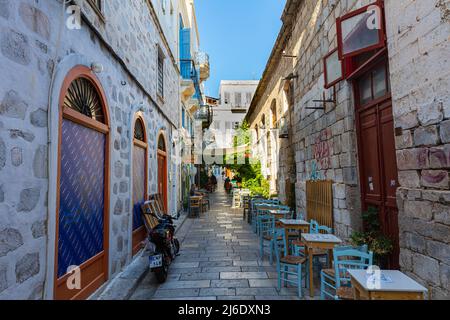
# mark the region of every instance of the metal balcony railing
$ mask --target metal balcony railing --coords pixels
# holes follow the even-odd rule
[[[197,52],[195,55],[196,59],[195,59],[198,65],[208,65],[208,67],[210,63],[209,60],[209,55],[207,53],[203,52]]]
[[[193,97],[198,100],[200,105],[203,105],[203,96],[201,91],[200,82],[200,76],[199,71],[193,59],[181,59],[180,62],[181,75],[183,79],[190,79],[193,81],[195,89],[195,93]]]

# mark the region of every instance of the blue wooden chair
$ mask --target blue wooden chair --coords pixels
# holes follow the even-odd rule
[[[306,266],[307,258],[291,255],[287,255],[287,251],[288,245],[284,229],[276,228],[274,232],[274,248],[276,259],[277,264],[278,286],[278,290],[281,290],[282,283],[285,287],[289,283],[293,284],[298,287],[298,295],[301,299],[302,295],[302,285],[303,271],[305,274],[305,288],[308,284],[308,269]],[[289,279],[289,275],[294,276],[295,279]],[[305,268],[302,266],[305,265]]]
[[[264,203],[265,200],[261,199],[259,199],[252,201],[251,218],[252,231],[253,230],[255,233],[257,230],[257,205],[263,203]]]
[[[270,205],[274,204],[272,200],[262,199],[256,199],[252,201],[251,208],[251,223],[253,231],[256,232],[257,230],[257,224],[258,226],[257,219],[258,211],[257,209],[260,204]]]
[[[260,253],[261,259],[263,259],[266,251],[269,255],[269,260],[272,265],[273,261],[273,250],[275,243],[274,233],[275,229],[275,218],[271,215],[263,215],[258,215],[258,223],[260,246]],[[269,250],[264,250],[267,248]]]
[[[351,287],[350,278],[347,270],[352,269],[366,269],[373,264],[373,252],[367,252],[367,246],[355,247],[344,246],[340,247],[336,247],[333,251],[334,268],[330,269],[323,269],[321,272],[321,299],[325,301],[326,297],[336,300],[353,300],[353,292]]]

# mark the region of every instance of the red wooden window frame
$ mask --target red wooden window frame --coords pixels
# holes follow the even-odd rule
[[[338,54],[338,58],[341,64],[341,77],[330,83],[328,83],[328,78],[327,59],[337,52],[339,48],[335,48],[335,49],[331,51],[323,58],[324,70],[324,77],[325,83],[324,87],[327,89],[335,85],[341,81],[345,79],[345,71],[344,64],[346,62],[340,59]]]
[[[384,8],[383,1],[377,0],[377,1],[361,8],[348,13],[343,16],[336,19],[337,36],[338,44],[339,59],[342,60],[355,56],[365,52],[374,50],[378,48],[386,47],[386,37],[384,19]],[[356,16],[368,11],[367,10],[372,6],[378,6],[380,9],[380,14],[381,28],[379,31],[379,40],[377,44],[346,54],[343,54],[342,24],[342,22]]]

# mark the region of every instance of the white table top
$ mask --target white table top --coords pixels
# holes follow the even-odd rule
[[[291,212],[289,210],[281,209],[270,209],[269,212],[270,213],[276,214],[281,213],[287,213]]]
[[[399,271],[395,270],[380,270],[380,280],[378,281],[375,280],[375,276],[368,274],[367,270],[348,270],[348,271],[352,278],[360,284],[365,290],[370,291],[380,291],[403,292],[427,292],[427,289],[403,273]]]
[[[287,219],[282,219],[278,220],[283,224],[286,225],[309,225],[309,223],[308,222],[303,220]]]
[[[307,242],[320,242],[331,243],[335,243],[337,244],[342,243],[342,240],[335,236],[336,235],[328,234],[302,234],[302,238]]]

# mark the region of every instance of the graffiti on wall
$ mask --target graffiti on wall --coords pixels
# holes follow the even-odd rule
[[[313,145],[312,146],[312,158],[310,165],[310,180],[320,180],[325,178],[325,171],[331,167],[332,143],[331,136],[332,138],[332,133],[330,127],[321,131],[319,135],[317,136]]]

